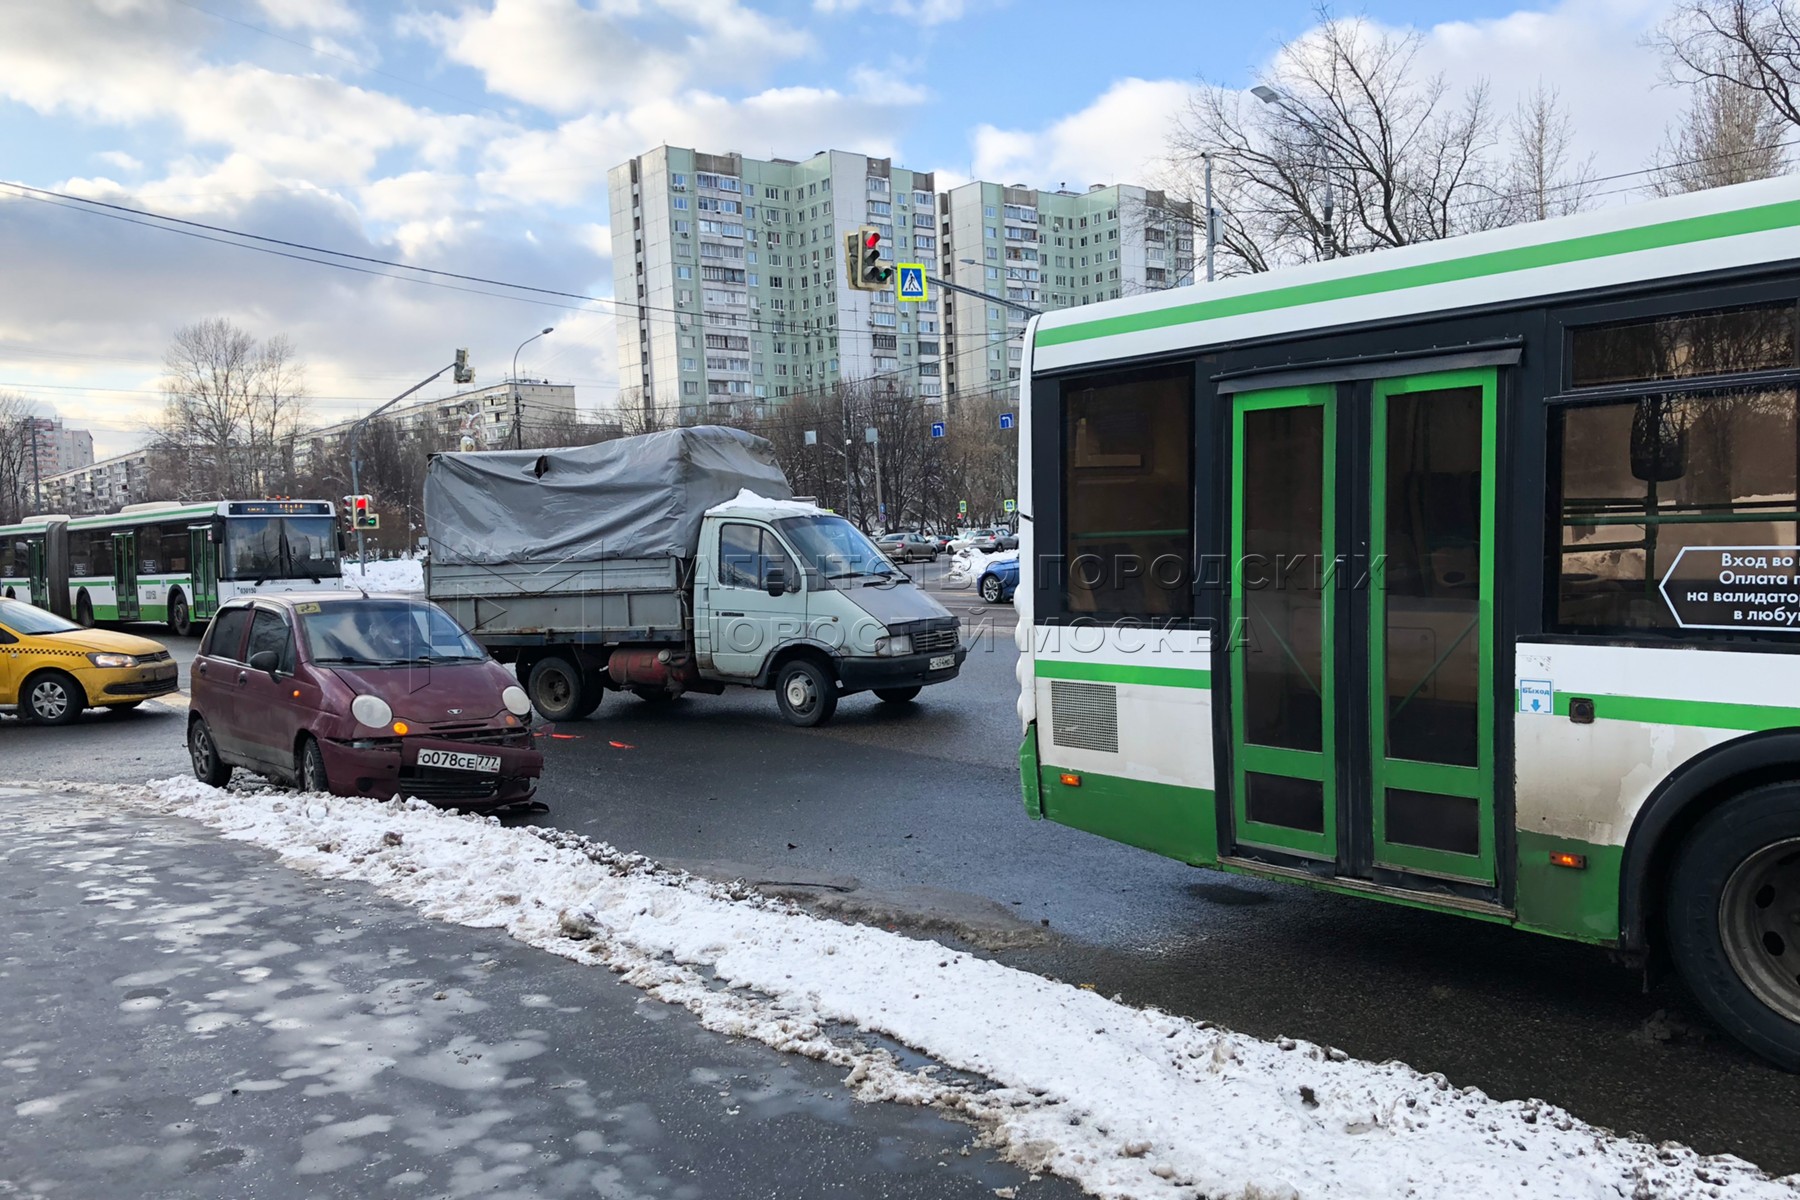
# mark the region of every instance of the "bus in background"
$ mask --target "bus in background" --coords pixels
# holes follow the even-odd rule
[[[0,595],[27,600],[89,626],[97,622],[162,622],[180,636],[210,617],[222,603],[240,594],[338,587],[341,573],[336,508],[331,502],[312,500],[230,500],[200,504],[165,502],[130,505],[116,513],[81,516],[40,516],[0,529]]]
[[[1030,326],[1021,406],[1019,648],[1022,783],[1027,812],[1191,863],[1498,923],[1672,962],[1696,997],[1727,1032],[1783,1068],[1800,1067],[1800,180],[1786,177],[1050,313]]]

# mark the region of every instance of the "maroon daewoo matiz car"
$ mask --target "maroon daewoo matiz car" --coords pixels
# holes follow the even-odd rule
[[[542,754],[532,746],[528,699],[509,671],[491,659],[446,612],[419,598],[312,591],[229,601],[213,618],[192,667],[188,746],[197,778],[221,787],[238,765],[311,791],[389,798],[397,794],[473,808],[495,808],[529,799],[542,768]]]

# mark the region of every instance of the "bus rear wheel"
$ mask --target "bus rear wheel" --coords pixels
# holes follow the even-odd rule
[[[87,592],[83,590],[78,595],[75,612],[75,620],[83,627],[91,628],[96,624],[93,612],[92,604]]]
[[[168,627],[174,635],[182,637],[189,636],[192,630],[192,620],[191,611],[184,595],[179,589],[172,589],[168,600]]]
[[[1671,878],[1666,911],[1670,952],[1685,982],[1708,1013],[1734,1038],[1781,1068],[1800,1073],[1800,783],[1780,783],[1753,789],[1723,803],[1700,822],[1679,852]]]

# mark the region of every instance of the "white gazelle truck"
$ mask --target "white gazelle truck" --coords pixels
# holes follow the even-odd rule
[[[1784,177],[1065,310],[1035,319],[1027,338],[1020,420],[1022,772],[1027,812],[1200,865],[1463,916],[1602,946],[1642,963],[1670,963],[1722,1027],[1773,1062],[1800,1071],[1800,178]]]
[[[765,440],[732,428],[701,425],[566,449],[438,454],[428,464],[424,500],[430,547],[426,590],[500,660],[513,663],[538,713],[550,721],[568,721],[591,714],[609,692],[628,692],[650,703],[735,685],[772,690],[785,720],[809,727],[830,720],[841,698],[867,691],[886,704],[911,704],[924,687],[956,678],[965,657],[958,621],[842,517],[795,499]]]

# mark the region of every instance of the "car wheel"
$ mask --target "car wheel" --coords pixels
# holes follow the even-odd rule
[[[198,780],[213,787],[225,787],[232,775],[234,769],[220,758],[208,725],[204,718],[197,715],[190,720],[188,731],[188,746],[195,775]]]
[[[63,671],[44,671],[28,680],[25,688],[22,709],[34,723],[49,725],[62,725],[74,721],[86,706],[86,695],[78,682]]]
[[[1717,1023],[1742,1044],[1786,1070],[1800,1072],[1800,784],[1782,783],[1756,788],[1723,803],[1700,822],[1681,849],[1670,879],[1666,913],[1670,953],[1684,981]]]
[[[997,575],[983,575],[979,585],[979,593],[984,602],[991,604],[1001,604],[1003,593],[1003,585]]]
[[[895,705],[906,704],[915,700],[922,690],[922,686],[917,685],[903,687],[874,689],[875,696],[882,702]]]
[[[184,595],[178,588],[170,592],[167,624],[172,633],[178,636],[185,637],[191,634],[193,625],[190,608]]]
[[[92,628],[95,624],[91,601],[87,592],[83,590],[78,595],[75,613],[76,622],[84,627]]]
[[[779,708],[784,719],[795,726],[812,727],[830,721],[837,705],[836,681],[828,670],[813,659],[800,657],[787,663],[779,672],[775,689]]]
[[[527,690],[533,706],[544,719],[553,722],[574,720],[583,715],[584,689],[581,671],[573,663],[560,655],[549,655],[537,661],[531,669]]]
[[[331,791],[322,749],[317,740],[309,736],[302,741],[296,764],[296,773],[300,790],[309,793],[327,793]]]

